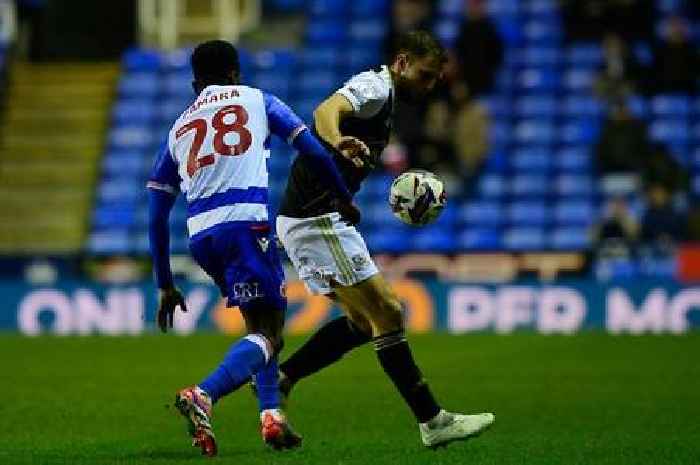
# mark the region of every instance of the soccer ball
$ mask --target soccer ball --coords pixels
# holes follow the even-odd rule
[[[400,221],[413,226],[422,226],[431,223],[437,219],[446,204],[446,195],[442,181],[433,173],[423,170],[409,170],[395,178],[391,185],[389,202],[393,213]]]

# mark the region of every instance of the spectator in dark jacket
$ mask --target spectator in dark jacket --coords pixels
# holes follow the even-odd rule
[[[697,90],[697,83],[700,70],[700,56],[696,48],[690,41],[688,27],[682,18],[676,16],[670,18],[668,22],[667,38],[656,46],[654,50],[653,74],[655,81],[654,90],[659,93],[680,93],[695,94]]]
[[[645,244],[666,246],[675,244],[683,238],[687,222],[686,218],[675,211],[671,202],[671,196],[668,190],[662,184],[656,184],[649,187],[646,194],[647,208],[642,219],[642,224],[641,239]]]
[[[643,123],[633,117],[627,107],[621,103],[617,103],[613,107],[603,129],[595,150],[598,168],[601,174],[624,173],[638,173],[643,169],[645,161],[651,152],[652,146],[647,135],[647,129]]]
[[[495,76],[503,60],[504,49],[502,40],[490,18],[488,17],[484,0],[465,0],[465,19],[461,27],[459,35],[455,44],[455,51],[459,65],[459,78],[468,96],[473,97],[488,93],[492,90]]]

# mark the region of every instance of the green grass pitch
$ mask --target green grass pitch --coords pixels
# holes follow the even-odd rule
[[[423,449],[413,419],[381,371],[369,346],[357,351],[334,366],[296,386],[289,414],[306,441],[300,450],[281,453],[266,449],[259,438],[256,404],[247,387],[218,403],[213,415],[221,453],[212,464],[372,464],[501,464],[699,464],[700,456],[700,335],[621,337],[587,333],[574,336],[509,335],[411,336],[416,358],[445,408],[470,412],[495,411],[496,425],[481,437],[437,451]],[[218,362],[232,339],[220,335],[200,334],[192,337],[152,336],[133,338],[26,338],[0,334],[3,369],[0,411],[0,464],[192,464],[206,461],[189,444],[183,421],[170,406],[176,389],[198,381]],[[303,340],[289,339],[285,355]]]

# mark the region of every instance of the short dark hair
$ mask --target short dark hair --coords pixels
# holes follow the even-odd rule
[[[194,77],[195,83],[203,88],[207,85],[218,84],[227,84],[231,83],[231,75],[238,76],[240,73],[240,67],[238,51],[231,43],[221,40],[212,40],[200,44],[194,50],[191,56],[191,64]]]
[[[395,52],[393,58],[400,54],[404,53],[410,56],[419,58],[430,57],[437,60],[441,64],[446,63],[448,58],[446,49],[440,43],[430,32],[423,30],[414,30],[401,35],[397,40]]]

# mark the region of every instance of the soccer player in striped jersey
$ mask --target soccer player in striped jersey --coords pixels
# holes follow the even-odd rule
[[[194,446],[200,447],[203,455],[216,456],[217,448],[211,422],[212,406],[221,398],[239,387],[252,376],[257,382],[262,435],[265,442],[275,448],[297,447],[302,439],[290,427],[279,405],[277,355],[282,346],[282,330],[287,301],[284,292],[284,276],[268,220],[268,177],[266,160],[270,155],[270,136],[275,135],[290,143],[319,174],[319,182],[332,193],[333,201],[349,223],[359,222],[359,212],[352,204],[351,195],[327,151],[311,133],[293,111],[276,97],[261,90],[239,84],[239,56],[232,45],[223,41],[210,41],[199,45],[192,54],[193,86],[197,97],[175,122],[158,154],[148,183],[149,205],[149,237],[159,295],[157,322],[163,332],[172,326],[174,312],[177,306],[186,312],[185,299],[174,285],[169,262],[169,213],[179,192],[185,194],[187,205],[187,226],[190,238],[189,246],[193,258],[216,283],[230,306],[239,306],[249,334],[231,346],[220,366],[199,384],[183,389],[176,394],[176,406],[188,423]]]

